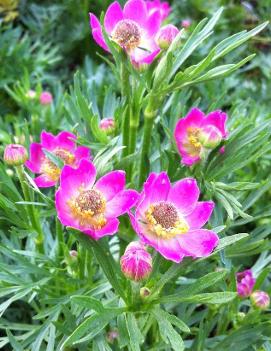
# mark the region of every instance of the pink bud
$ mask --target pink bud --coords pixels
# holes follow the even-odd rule
[[[107,334],[107,339],[109,343],[113,343],[119,336],[119,332],[116,330],[110,330]]]
[[[53,100],[53,96],[52,95],[50,92],[45,91],[41,93],[40,98],[40,103],[43,105],[47,105],[51,104]]]
[[[152,269],[152,258],[150,254],[146,250],[143,244],[139,242],[131,242],[127,247],[124,254],[120,259],[121,269],[125,276],[130,279],[136,281],[140,281],[148,277]]]
[[[79,253],[75,250],[70,250],[72,251],[69,251],[70,256],[73,258],[77,258],[78,254]]]
[[[246,297],[250,296],[252,292],[256,281],[251,270],[249,269],[242,272],[238,272],[236,275],[237,285],[237,292],[240,297]]]
[[[100,129],[101,129],[107,133],[109,134],[113,132],[115,128],[115,122],[113,118],[105,118],[101,120],[99,125]]]
[[[222,135],[221,133],[215,126],[211,125],[207,125],[201,129],[199,136],[199,140],[202,145],[206,148],[209,149],[213,149],[217,146],[218,146],[222,139]]]
[[[161,27],[157,34],[155,38],[156,42],[161,49],[168,49],[170,45],[178,34],[179,33],[179,29],[173,25],[171,24]]]
[[[27,151],[24,146],[17,144],[10,144],[5,147],[4,154],[4,160],[6,164],[16,166],[23,165],[28,158],[28,154]]]
[[[221,154],[224,154],[225,152],[225,146],[222,146],[219,150],[220,155]]]
[[[265,292],[263,291],[257,290],[251,294],[250,298],[253,305],[257,308],[264,310],[268,308],[270,304],[270,299],[269,295]]]
[[[188,28],[191,24],[191,20],[187,19],[184,19],[181,23],[182,27],[184,28]]]

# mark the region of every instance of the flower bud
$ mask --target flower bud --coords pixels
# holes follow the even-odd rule
[[[145,298],[149,296],[151,292],[149,291],[151,290],[146,287],[142,287],[140,290],[140,294],[141,298]]]
[[[222,139],[222,135],[221,133],[215,126],[211,125],[206,125],[208,126],[203,127],[199,135],[199,140],[202,145],[206,148],[209,149],[213,149],[217,146],[218,146]]]
[[[31,89],[26,93],[26,97],[30,99],[35,99],[35,98],[37,94],[35,93],[37,92]]]
[[[249,269],[242,272],[238,272],[236,275],[237,285],[237,292],[240,297],[246,297],[250,296],[252,292],[256,281],[251,270]]]
[[[7,165],[17,166],[22,165],[23,165],[28,158],[28,154],[26,149],[24,146],[17,144],[10,144],[6,146],[4,152],[4,160]]]
[[[115,122],[113,118],[105,118],[101,120],[99,125],[100,129],[101,129],[108,134],[110,134],[114,131],[115,127]]]
[[[161,28],[158,32],[155,39],[157,44],[160,48],[164,50],[168,49],[170,45],[178,34],[179,32],[178,28],[171,24],[170,24]]]
[[[264,291],[256,290],[251,294],[250,298],[253,305],[253,306],[262,310],[264,310],[268,308],[270,304],[270,299],[269,295],[265,292]]]
[[[110,330],[107,334],[107,341],[112,344],[119,336],[119,332],[116,330]]]
[[[70,257],[74,260],[76,260],[78,256],[78,252],[75,250],[71,250],[70,252],[69,250]]]
[[[131,242],[127,247],[124,254],[120,259],[121,269],[124,275],[128,278],[135,281],[140,281],[148,277],[152,269],[152,258],[150,254],[146,250],[143,244],[139,242]]]
[[[222,146],[219,150],[220,155],[221,154],[224,154],[225,152],[225,146]]]
[[[43,105],[50,105],[52,103],[53,99],[53,97],[51,93],[46,91],[45,91],[41,93],[40,98],[40,103]]]
[[[189,19],[185,19],[183,20],[182,20],[181,24],[183,28],[187,28],[190,27],[191,23],[191,20]]]

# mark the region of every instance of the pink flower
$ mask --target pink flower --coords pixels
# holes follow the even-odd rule
[[[34,173],[42,174],[34,179],[34,180],[38,187],[50,187],[55,185],[58,181],[61,171],[61,169],[56,166],[54,162],[47,157],[43,150],[45,150],[60,158],[64,163],[73,167],[77,167],[81,159],[90,159],[90,151],[87,147],[81,146],[76,147],[76,141],[77,137],[72,133],[65,131],[61,132],[56,136],[44,131],[41,134],[41,143],[32,143],[30,146],[30,159],[25,163],[26,167]]]
[[[160,48],[163,49],[168,49],[168,48],[178,34],[179,33],[179,29],[173,25],[171,24],[165,26],[160,29],[156,36],[156,41]]]
[[[110,134],[115,128],[115,122],[113,118],[105,118],[101,120],[99,125],[100,129],[101,129],[107,133]]]
[[[4,161],[7,165],[16,166],[23,165],[27,159],[28,158],[28,154],[27,151],[24,146],[23,146],[19,144],[10,144],[6,146],[4,152]]]
[[[190,166],[198,162],[208,154],[209,150],[217,147],[223,138],[224,140],[227,136],[226,125],[227,115],[221,111],[217,110],[212,112],[206,116],[202,111],[196,108],[192,108],[186,117],[179,120],[176,126],[174,134],[177,146],[182,159],[182,163],[185,165]]]
[[[185,178],[171,185],[167,173],[163,172],[159,174],[151,173],[144,185],[144,189],[140,196],[136,210],[134,215],[130,214],[131,221],[135,230],[138,234],[143,242],[155,248],[165,258],[179,263],[185,256],[200,257],[208,256],[216,246],[219,240],[217,234],[212,231],[205,229],[201,229],[208,220],[212,213],[214,207],[214,203],[210,201],[198,202],[200,192],[196,180],[192,178]]]
[[[165,20],[169,15],[171,11],[171,8],[169,3],[165,1],[155,0],[148,0],[146,1],[147,7],[147,11],[151,14],[157,11],[159,11],[162,20]]]
[[[253,305],[257,308],[264,310],[268,308],[270,304],[270,299],[269,295],[265,292],[263,291],[257,290],[251,294],[250,298]]]
[[[151,14],[148,13],[146,4],[144,0],[129,0],[125,5],[123,9],[117,1],[113,2],[108,8],[105,14],[104,21],[105,30],[110,38],[125,50],[130,57],[132,62],[138,66],[152,63],[154,59],[160,51],[154,39],[156,34],[160,28],[161,22],[161,17],[158,9]],[[92,34],[95,41],[99,45],[106,51],[110,51],[103,37],[101,24],[98,19],[94,14],[90,13],[90,25],[92,29]]]
[[[250,296],[252,292],[256,281],[254,277],[253,276],[252,270],[249,269],[244,271],[236,273],[237,287],[237,292],[240,297],[246,297]]]
[[[50,105],[53,101],[53,97],[51,93],[46,91],[45,91],[41,93],[40,98],[40,103],[43,105]]]
[[[221,154],[224,154],[225,152],[225,146],[222,146],[219,150],[220,155]]]
[[[96,172],[95,166],[89,161],[85,159],[80,161],[79,168],[75,169],[68,165],[64,166],[60,178],[60,186],[56,194],[56,206],[58,217],[62,224],[79,230],[97,240],[103,236],[115,234],[118,230],[119,222],[117,217],[126,213],[134,205],[138,198],[138,193],[134,190],[125,190],[125,171],[113,171],[101,177],[95,184]]]
[[[139,242],[131,242],[127,247],[124,254],[120,259],[121,269],[125,276],[130,279],[136,281],[140,281],[148,277],[151,272],[152,268],[152,258],[150,254],[146,250],[143,244]]]

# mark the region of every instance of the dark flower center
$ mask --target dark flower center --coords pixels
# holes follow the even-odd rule
[[[166,229],[173,228],[177,220],[179,219],[178,214],[176,208],[171,204],[166,202],[162,202],[158,204],[153,206],[153,210],[152,215],[156,222]]]
[[[91,213],[92,215],[96,215],[103,212],[104,210],[105,205],[104,200],[99,192],[93,189],[91,190],[87,190],[80,193],[75,200],[75,205],[78,209],[80,211],[83,213]]]

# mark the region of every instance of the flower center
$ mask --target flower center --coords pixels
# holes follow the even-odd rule
[[[192,156],[198,156],[200,153],[202,145],[201,144],[199,140],[200,136],[200,129],[195,127],[190,127],[188,128],[187,129],[187,140],[184,144],[185,147],[188,153]]]
[[[61,171],[61,169],[54,164],[49,158],[45,157],[44,161],[43,162],[41,171],[47,175],[47,177],[54,181],[58,181]],[[65,164],[71,165],[73,164],[75,160],[75,156],[71,153],[68,151],[64,149],[57,149],[52,152],[55,156],[56,156],[60,158],[64,163]]]
[[[141,37],[141,32],[140,28],[137,24],[137,23],[131,20],[122,20],[117,23],[112,33],[112,39],[118,44],[122,47],[127,50],[131,50],[134,49],[140,45]]]
[[[176,208],[174,205],[168,202],[163,201],[158,203],[150,205],[148,209],[145,214],[149,228],[153,233],[159,237],[166,239],[174,237],[179,234],[187,232],[189,228],[185,220],[180,217]]]
[[[106,224],[106,220],[104,216],[106,205],[106,201],[102,194],[96,190],[93,189],[89,190],[81,190],[78,196],[68,201],[68,204],[70,207],[74,216],[79,220],[80,225],[84,226],[89,225],[95,229],[100,229]]]

